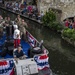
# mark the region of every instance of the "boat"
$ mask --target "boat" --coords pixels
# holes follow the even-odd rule
[[[4,51],[4,54],[1,54],[1,52],[5,49],[7,49],[3,46],[5,46],[5,43],[11,41],[13,44],[13,39],[14,38],[10,37],[9,36],[10,40],[7,40],[5,31],[3,31],[3,34],[0,38],[0,75],[52,75],[52,70],[51,72],[50,65],[48,63],[48,57],[49,59],[48,55],[49,53],[47,49],[42,45],[43,41],[43,39],[41,42],[37,41],[37,39],[33,37],[29,31],[26,31],[26,35],[27,41],[26,43],[25,40],[21,40],[21,43],[23,50],[25,53],[27,57],[25,59],[19,60],[16,61],[13,56],[13,54],[12,54],[15,49],[13,47],[9,46],[8,47],[8,52]],[[39,51],[42,50],[41,54],[40,52],[37,53],[35,52]],[[10,49],[12,50],[9,50]]]

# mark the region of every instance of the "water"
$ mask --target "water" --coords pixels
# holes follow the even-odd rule
[[[28,29],[32,34],[32,35],[38,39],[40,41],[42,38],[44,41],[44,45],[49,51],[49,63],[53,72],[57,75],[75,75],[75,47],[74,47],[68,43],[66,41],[62,40],[61,35],[57,33],[54,31],[53,31],[46,27],[43,27],[36,23],[26,19],[24,20],[27,21],[29,29],[28,27]],[[7,16],[9,14],[10,17],[14,20],[16,16],[14,14],[6,12],[7,11],[2,11],[3,13],[2,14],[3,16]]]
[[[40,27],[42,28],[38,27],[36,27],[35,23],[34,25],[32,25],[34,24],[30,25],[30,30],[33,35],[40,41],[42,38],[44,41],[44,45],[49,51],[49,59],[50,57],[49,61],[51,66],[52,71],[58,75],[75,75],[75,48],[74,47],[63,40],[61,39],[61,35],[55,32],[56,31],[51,31],[51,30],[45,27],[44,28]]]

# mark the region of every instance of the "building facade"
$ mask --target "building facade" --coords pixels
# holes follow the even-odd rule
[[[42,11],[44,13],[50,9],[50,8],[53,9],[57,10],[57,13],[59,14],[57,14],[61,21],[62,21],[67,18],[70,17],[74,17],[75,15],[75,9],[74,11],[75,7],[75,0],[26,0],[28,4],[30,2],[36,5],[38,9],[38,10],[41,14]],[[11,1],[9,0],[4,0],[7,1]],[[19,1],[21,0],[17,0],[15,1]],[[21,1],[23,2],[24,0]],[[11,0],[13,1],[15,0]],[[59,12],[60,11],[62,12]]]
[[[75,7],[75,0],[38,0],[37,2],[37,6],[40,13],[41,13],[42,10],[45,14],[46,11],[49,11],[47,10],[51,8],[54,9],[61,10],[62,12],[62,13],[60,17],[61,21],[62,21],[67,18],[70,17],[74,17],[75,15],[75,9],[74,11]]]

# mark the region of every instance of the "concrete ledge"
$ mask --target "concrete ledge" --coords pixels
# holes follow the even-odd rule
[[[75,47],[75,41],[72,40],[66,37],[63,37],[62,35],[62,39],[69,43]]]

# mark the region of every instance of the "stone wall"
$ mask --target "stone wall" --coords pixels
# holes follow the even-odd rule
[[[75,15],[75,9],[74,11],[75,7],[75,3],[70,3],[72,4],[64,5],[65,6],[61,7],[62,11],[62,15],[61,20],[63,20],[69,17],[74,17]]]
[[[37,0],[40,2],[38,2],[40,14],[42,10],[45,14],[46,10],[47,12],[49,8],[53,8],[58,9],[62,11],[62,15],[60,17],[61,21],[62,21],[67,18],[70,17],[74,17],[75,15],[75,9],[74,11],[75,7],[75,0]]]

